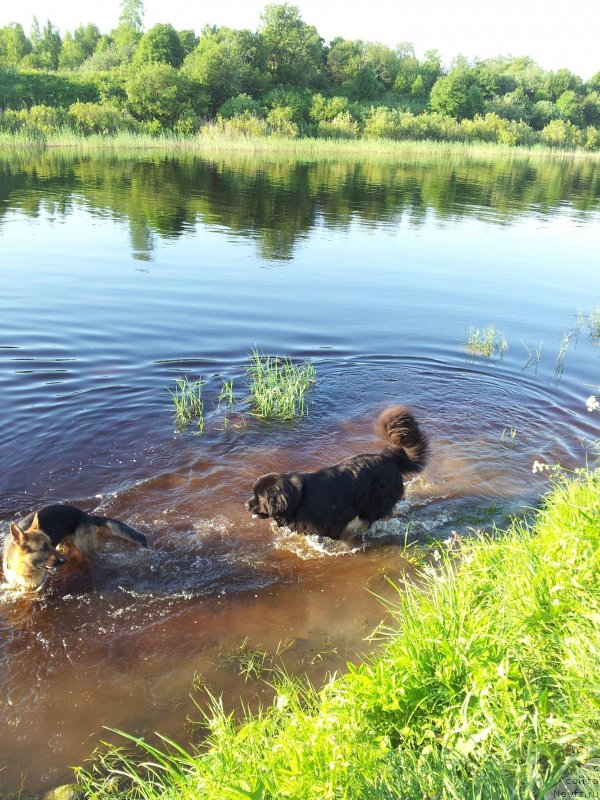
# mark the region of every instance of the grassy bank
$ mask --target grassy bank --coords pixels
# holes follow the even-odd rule
[[[130,756],[115,750],[106,751],[89,772],[78,772],[89,798],[142,798],[222,800],[256,799],[389,798],[539,798],[566,773],[599,750],[600,715],[600,474],[584,472],[572,478],[560,478],[532,524],[516,523],[506,533],[491,539],[462,540],[458,570],[444,552],[435,556],[420,588],[399,587],[394,626],[378,654],[317,690],[281,676],[274,705],[236,725],[215,700],[205,722],[210,734],[204,746],[183,751],[165,740],[159,750],[132,738]]]
[[[400,158],[415,155],[432,156],[461,155],[491,158],[495,157],[600,160],[600,153],[581,150],[563,150],[540,145],[530,146],[513,146],[482,142],[455,142],[424,140],[361,139],[353,140],[314,138],[263,137],[216,135],[180,135],[168,132],[158,135],[124,132],[111,135],[82,135],[69,130],[42,135],[23,130],[12,133],[0,131],[0,153],[59,151],[74,151],[84,154],[109,152],[134,154],[140,151],[161,151],[167,153],[195,153],[201,155],[236,153],[261,156],[284,155],[312,158]]]

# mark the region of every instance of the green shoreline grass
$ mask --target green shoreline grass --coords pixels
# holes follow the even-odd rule
[[[184,749],[163,738],[157,748],[131,735],[124,738],[125,749],[102,750],[89,769],[76,771],[86,797],[155,800],[254,800],[338,798],[368,800],[543,798],[550,788],[600,751],[600,472],[582,470],[574,477],[560,477],[531,524],[516,520],[504,535],[462,541],[459,566],[447,555],[437,553],[420,587],[399,587],[394,629],[386,631],[386,643],[378,653],[331,680],[321,691],[283,675],[277,682],[274,704],[237,724],[214,699],[203,721],[209,735],[203,745]]]
[[[529,147],[480,142],[467,143],[426,140],[404,140],[368,139],[346,140],[318,138],[253,137],[207,136],[189,136],[170,134],[155,136],[133,133],[121,133],[113,135],[79,135],[70,131],[60,133],[52,133],[47,136],[0,132],[0,153],[23,152],[33,153],[48,150],[74,150],[86,154],[108,150],[134,152],[142,150],[204,154],[236,152],[258,155],[291,155],[301,157],[398,157],[420,154],[434,157],[452,154],[479,157],[541,158],[562,160],[569,159],[600,160],[600,152],[580,150],[561,150],[539,145]]]

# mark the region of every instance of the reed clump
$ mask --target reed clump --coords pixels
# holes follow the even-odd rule
[[[395,617],[380,651],[319,688],[285,675],[270,681],[277,691],[272,705],[238,723],[215,697],[202,717],[208,737],[202,746],[183,747],[164,738],[156,747],[138,737],[125,735],[129,751],[113,748],[100,752],[91,768],[76,773],[86,795],[97,800],[263,798],[373,800],[438,798],[476,800],[543,797],[562,781],[568,782],[579,767],[599,756],[600,696],[596,679],[600,666],[600,472],[582,470],[573,476],[555,475],[555,486],[532,522],[516,521],[503,536],[462,538],[458,551],[448,546],[425,568],[421,586],[398,586],[396,603],[390,609]]]
[[[508,344],[506,339],[502,333],[496,329],[493,325],[490,325],[481,330],[471,325],[469,329],[467,344],[469,350],[472,354],[490,357],[497,354],[501,358],[508,349]]]
[[[592,339],[596,340],[600,340],[600,304],[589,314],[588,318],[588,322],[589,334]]]
[[[178,428],[183,428],[190,424],[192,420],[196,420],[198,432],[202,433],[204,426],[204,403],[202,397],[202,393],[203,383],[201,378],[193,381],[189,380],[187,376],[176,379],[176,386],[174,390],[168,390],[174,403],[174,416],[176,424]]]
[[[253,348],[247,373],[249,380],[249,397],[252,414],[263,419],[272,418],[287,420],[308,413],[305,395],[307,391],[316,381],[315,367],[308,361],[296,365],[288,356],[266,355]]]

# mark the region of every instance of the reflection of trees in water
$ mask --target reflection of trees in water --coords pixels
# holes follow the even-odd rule
[[[600,208],[600,164],[586,159],[485,159],[460,156],[435,159],[414,157],[402,161],[340,162],[260,161],[244,156],[205,161],[195,157],[174,158],[156,155],[138,160],[105,155],[80,157],[50,153],[30,159],[19,157],[0,161],[0,217],[13,208],[35,218],[42,213],[67,216],[79,205],[93,214],[128,219],[134,257],[147,261],[158,237],[179,237],[199,223],[225,229],[256,241],[261,258],[279,260],[291,258],[296,243],[320,223],[329,228],[343,228],[355,224],[395,224],[402,219],[413,225],[421,225],[430,210],[439,218],[478,217],[505,224],[532,209],[549,213],[568,206],[581,212]]]

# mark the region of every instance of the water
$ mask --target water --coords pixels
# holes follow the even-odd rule
[[[531,473],[534,459],[576,468],[593,456],[599,417],[586,411],[585,400],[599,385],[599,345],[590,335],[586,316],[600,304],[600,166],[578,161],[410,160],[392,163],[251,161],[253,160],[49,156],[0,161],[0,388],[5,417],[0,436],[0,519],[4,532],[9,521],[49,501],[68,501],[124,520],[147,533],[151,546],[143,552],[111,540],[86,563],[66,566],[47,592],[32,599],[6,594],[0,604],[0,791],[41,790],[69,777],[68,766],[84,760],[108,733],[103,725],[150,737],[157,730],[185,742],[205,685],[230,708],[269,699],[268,687],[241,674],[251,652],[318,681],[372,647],[365,639],[386,613],[376,595],[393,596],[388,583],[413,574],[404,546],[505,522],[535,505],[547,486],[546,476]],[[250,519],[243,505],[257,476],[271,470],[311,469],[378,446],[373,421],[383,406],[400,402],[411,406],[432,439],[431,465],[408,489],[406,501],[364,541],[352,536],[335,544],[272,530],[266,521]],[[290,423],[262,423],[248,414],[246,378],[249,351],[254,347],[315,363],[318,382],[309,395],[309,416]],[[168,389],[183,375],[204,380],[205,433],[175,432]],[[470,324],[483,329],[490,323],[504,333],[510,348],[502,358],[472,356],[465,345]],[[232,412],[217,407],[222,381],[233,379],[237,402]]]

